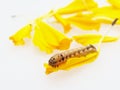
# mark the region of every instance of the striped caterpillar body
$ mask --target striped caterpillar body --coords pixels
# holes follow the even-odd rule
[[[62,64],[66,62],[69,58],[73,58],[77,57],[86,56],[86,55],[97,51],[95,47],[92,45],[87,46],[82,48],[79,48],[68,50],[65,51],[57,54],[53,56],[49,59],[48,64],[53,67],[57,67]]]

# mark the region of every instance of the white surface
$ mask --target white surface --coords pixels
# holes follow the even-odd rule
[[[101,52],[98,59],[94,62],[87,65],[85,65],[81,67],[73,69],[67,72],[63,71],[57,72],[46,76],[44,72],[45,70],[43,66],[43,63],[49,59],[52,54],[51,55],[47,55],[43,53],[40,52],[37,48],[33,46],[31,42],[28,40],[26,45],[25,46],[21,46],[15,47],[8,38],[11,35],[15,32],[23,25],[25,24],[25,20],[21,18],[13,20],[11,17],[13,15],[24,15],[29,17],[30,18],[34,18],[47,12],[49,9],[63,5],[69,1],[70,0],[2,0],[4,1],[0,1],[0,12],[1,10],[0,19],[0,71],[0,90],[120,90],[120,54],[120,41],[112,43],[104,44],[102,44],[101,48]],[[115,33],[119,34],[120,27],[115,26],[114,31],[115,29]],[[106,2],[103,0],[96,0],[100,2],[99,3],[103,4]],[[101,29],[106,29],[106,26]],[[74,32],[75,33],[78,31]]]

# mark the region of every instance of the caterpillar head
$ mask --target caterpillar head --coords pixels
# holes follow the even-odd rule
[[[53,56],[49,59],[48,64],[53,67],[57,67],[61,64],[65,62],[65,60],[62,54],[57,54]]]
[[[53,67],[56,65],[57,61],[57,59],[53,57],[51,57],[48,62],[50,66],[54,66]]]

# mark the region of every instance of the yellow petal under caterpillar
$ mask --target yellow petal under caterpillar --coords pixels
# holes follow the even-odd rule
[[[46,67],[46,72],[44,73],[49,74],[55,72],[59,70],[68,70],[82,65],[86,64],[90,62],[93,62],[97,57],[99,53],[99,51],[96,51],[89,53],[84,56],[84,55],[79,56],[81,57],[76,57],[72,58],[72,57],[67,59],[67,61],[59,66],[58,67],[54,67],[50,65],[47,63],[44,64],[45,69]]]

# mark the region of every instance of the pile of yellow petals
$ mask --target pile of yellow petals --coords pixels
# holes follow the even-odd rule
[[[33,37],[32,35],[32,40],[35,46],[38,46],[40,50],[45,52],[47,53],[51,53],[54,52],[52,51],[56,49],[60,50],[64,50],[68,49],[72,40],[73,39],[71,39],[67,37],[63,34],[57,30],[46,23],[45,22],[38,18],[38,19],[35,20],[34,33]],[[15,45],[20,45],[24,44],[24,40],[23,39],[27,37],[30,37],[30,32],[32,31],[32,27],[31,25],[27,25],[21,29],[16,33],[10,37],[10,41],[11,39]]]
[[[73,39],[77,42],[83,45],[96,44],[100,42],[100,40],[103,36],[104,35],[98,34],[83,34],[81,35],[73,36]],[[104,37],[103,41],[101,42],[110,42],[117,41],[119,37],[111,36],[104,36]]]
[[[108,0],[108,2],[112,5],[100,7],[99,8],[96,2],[93,1],[95,0],[73,0],[71,3],[64,7],[57,10],[55,14],[53,15],[58,22],[62,24],[64,28],[64,32],[69,32],[71,28],[70,27],[71,23],[72,24],[78,27],[83,30],[97,30],[97,31],[99,30],[102,23],[109,24],[111,24],[114,20],[116,18],[120,18],[120,1],[118,0]],[[68,15],[69,13],[69,16],[63,18],[64,15]],[[119,24],[120,24],[120,20],[116,23]]]
[[[24,45],[25,41],[24,43],[24,38],[30,38],[31,36],[31,34],[30,34],[32,30],[32,26],[33,25],[29,24],[27,25],[22,28],[17,32],[13,35],[9,37],[11,38],[8,39],[12,40],[15,45]]]
[[[97,3],[93,0],[72,0],[68,5],[55,11],[56,12],[50,12],[44,16],[44,15],[34,21],[34,24],[29,24],[20,29],[20,30],[11,36],[10,37],[9,39],[12,40],[15,45],[24,45],[25,41],[23,40],[26,38],[30,38],[31,36],[33,44],[38,47],[41,51],[48,53],[52,53],[54,49],[60,50],[64,50],[69,49],[72,40],[74,40],[78,43],[83,44],[81,45],[85,46],[89,44],[95,44],[100,43],[101,38],[103,38],[103,35],[99,34],[83,34],[75,36],[72,36],[72,38],[68,38],[65,34],[69,32],[72,28],[71,25],[77,26],[78,27],[82,30],[95,30],[98,32],[102,23],[109,24],[111,24],[117,17],[119,20],[120,16],[120,1],[118,0],[107,0],[110,4],[110,6],[108,6],[98,7]],[[68,59],[66,63],[63,64],[56,68],[52,67],[46,63],[44,65],[46,69],[46,74],[51,74],[49,73],[55,72],[59,70],[68,70],[75,67],[94,61],[99,54],[99,50],[95,52],[87,55],[88,56],[83,56],[79,58],[72,58]],[[48,24],[46,23],[44,19],[50,17],[50,16],[54,16],[55,20],[62,25],[64,29],[64,33],[61,32],[57,30]],[[118,40],[118,37],[109,36],[105,36],[102,42],[110,42]],[[118,19],[117,24],[120,24],[120,22]],[[33,32],[31,35],[32,30],[33,28]]]
[[[35,21],[36,25],[35,23],[35,29],[34,27],[35,30],[33,38],[33,41],[34,45],[39,47],[40,49],[40,50],[44,51],[48,53],[50,53],[55,49],[63,50],[68,49],[72,40],[68,38],[63,34],[49,25],[43,21],[39,19],[36,19],[36,23]]]
[[[63,64],[57,67],[52,67],[47,63],[44,64],[44,66],[46,69],[45,73],[48,74],[61,70],[62,70],[66,71],[76,67],[78,67],[85,64],[92,62],[98,57],[99,53],[99,51],[96,51],[96,52],[88,54],[88,55],[77,58],[69,58],[66,63]]]

